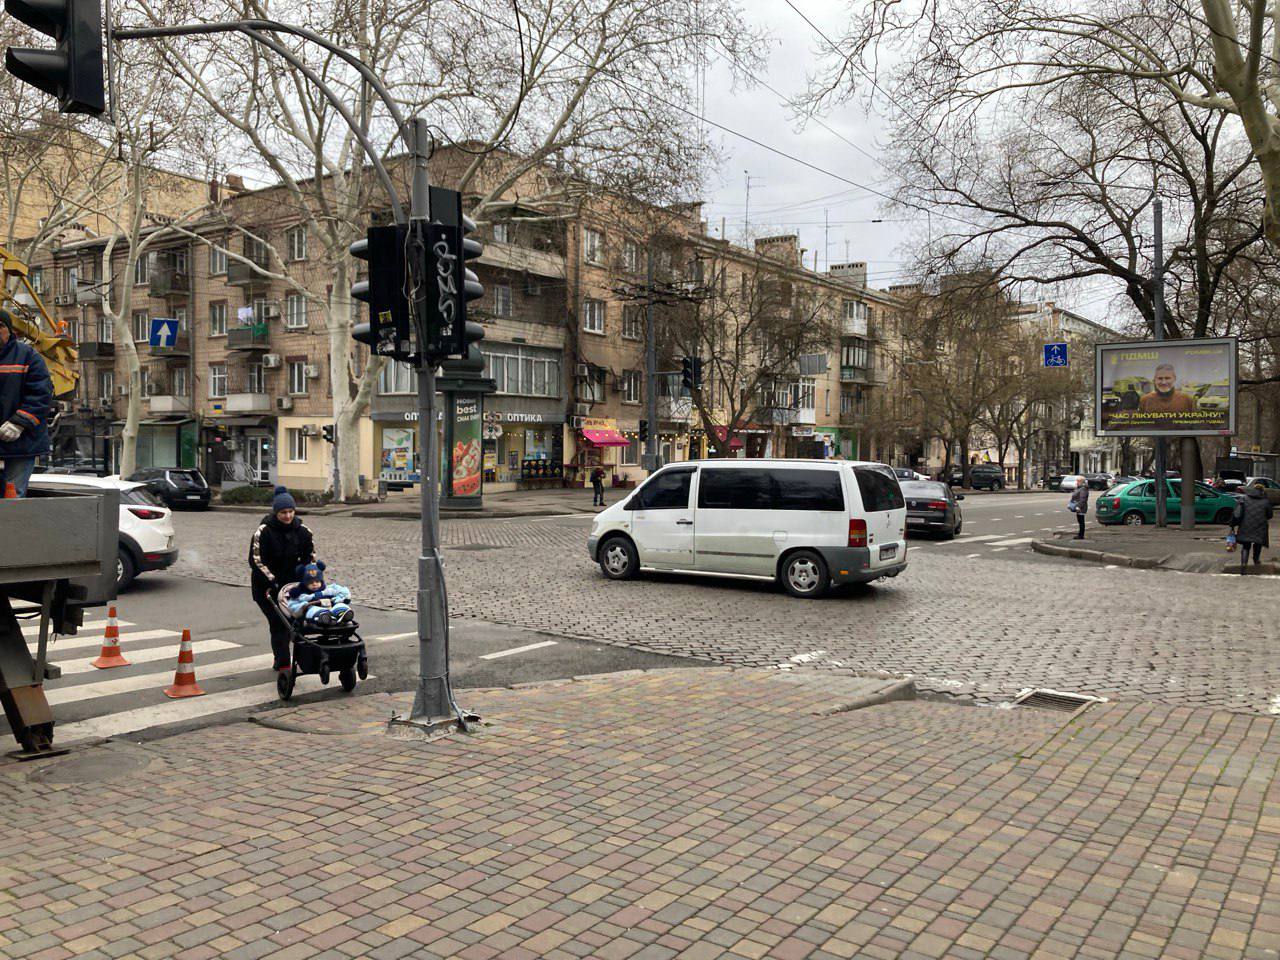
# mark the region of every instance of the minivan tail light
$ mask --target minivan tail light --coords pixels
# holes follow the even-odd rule
[[[867,528],[866,521],[862,519],[850,519],[848,533],[848,547],[867,547]]]
[[[130,506],[126,508],[134,515],[143,520],[157,520],[161,519],[165,516],[164,511],[142,507]]]

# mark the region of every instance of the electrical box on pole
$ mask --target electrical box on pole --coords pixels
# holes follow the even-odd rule
[[[352,333],[353,338],[369,346],[372,353],[404,361],[412,360],[414,338],[410,327],[408,302],[405,296],[407,258],[406,249],[409,227],[403,224],[369,227],[365,240],[357,241],[350,246],[351,255],[368,263],[368,278],[351,285],[351,298],[369,305],[369,322],[355,324]]]
[[[99,116],[105,111],[105,98],[103,68],[103,25],[99,0],[4,0],[5,12],[39,32],[54,37],[55,48],[7,48],[5,62],[6,70],[19,80],[56,97],[62,113],[81,113]]]

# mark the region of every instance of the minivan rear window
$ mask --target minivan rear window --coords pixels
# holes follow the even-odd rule
[[[871,468],[857,467],[854,471],[862,497],[864,512],[880,512],[903,508],[904,500],[896,479],[885,475],[880,471]]]
[[[841,512],[845,509],[838,472],[834,470],[813,470],[786,468],[754,468],[732,469],[702,468],[699,488],[698,507],[704,509],[819,511]]]

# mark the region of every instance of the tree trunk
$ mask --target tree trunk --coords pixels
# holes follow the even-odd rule
[[[1201,475],[1198,441],[1193,437],[1183,437],[1180,441],[1180,471],[1182,480],[1180,502],[1180,528],[1184,530],[1195,529],[1195,515],[1194,510],[1196,489],[1195,482]]]

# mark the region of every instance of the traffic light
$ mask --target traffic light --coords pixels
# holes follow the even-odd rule
[[[696,356],[692,358],[692,377],[694,387],[701,388],[702,384],[702,359]]]
[[[82,113],[98,116],[105,111],[103,71],[103,42],[100,0],[4,0],[6,12],[37,31],[53,37],[56,42],[55,48],[7,48],[5,63],[7,71],[20,80],[56,97],[63,113]]]
[[[700,357],[684,356],[681,362],[681,383],[686,393],[691,393],[693,389],[701,387],[701,374],[702,362]]]
[[[426,288],[426,353],[440,358],[453,357],[473,360],[478,358],[479,348],[472,346],[485,337],[482,324],[467,320],[467,303],[483,296],[484,290],[474,272],[467,267],[467,262],[482,255],[483,247],[478,241],[466,235],[476,230],[475,223],[462,214],[462,198],[459,192],[433,186],[430,191],[430,222],[427,226],[426,247],[427,253]]]
[[[649,437],[649,423],[647,419],[640,419],[639,424],[638,436],[641,443],[646,442]]]
[[[323,440],[331,444],[336,443],[335,424],[323,424],[321,430]]]
[[[409,228],[403,224],[369,227],[365,239],[350,245],[351,256],[368,262],[368,278],[351,285],[351,298],[369,305],[369,322],[354,324],[352,338],[369,346],[373,353],[407,361],[412,360],[413,339],[410,329],[408,303],[404,293],[407,262],[406,243]]]

